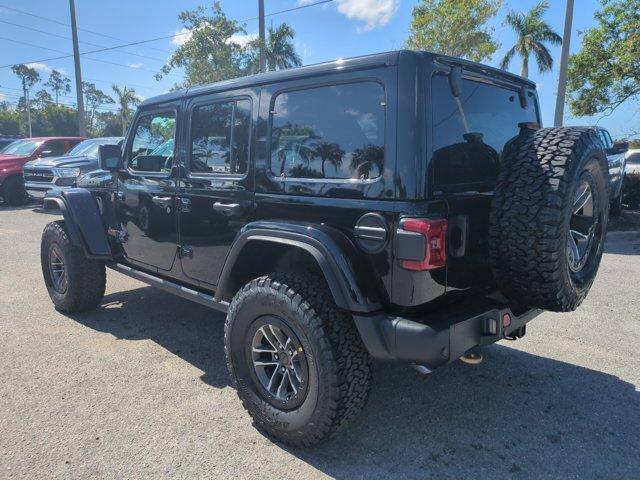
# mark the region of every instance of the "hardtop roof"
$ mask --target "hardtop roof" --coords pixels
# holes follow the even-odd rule
[[[325,74],[337,70],[351,70],[398,65],[400,55],[417,56],[446,64],[455,64],[467,69],[481,72],[488,75],[501,77],[517,83],[526,84],[531,88],[535,88],[535,83],[521,76],[479,63],[457,58],[424,51],[399,50],[342,59],[289,69],[256,74],[208,84],[190,87],[145,99],[139,106],[142,107],[176,100],[185,97],[214,92],[273,83],[280,81]]]

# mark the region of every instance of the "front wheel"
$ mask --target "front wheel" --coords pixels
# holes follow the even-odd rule
[[[240,398],[257,425],[275,437],[293,446],[307,446],[315,444],[337,432],[357,415],[364,405],[370,389],[371,359],[358,334],[351,316],[337,308],[322,278],[310,275],[284,274],[272,274],[251,281],[236,294],[230,306],[225,326],[225,350],[228,368]]]
[[[65,313],[73,313],[89,310],[98,306],[102,299],[105,291],[106,277],[104,262],[86,258],[81,248],[72,244],[67,233],[64,221],[56,221],[48,224],[43,233],[41,244],[41,263],[45,284],[51,299],[58,310]]]
[[[2,195],[6,204],[12,206],[18,206],[26,204],[28,202],[29,198],[25,189],[24,181],[21,175],[15,175],[6,179],[2,188]]]

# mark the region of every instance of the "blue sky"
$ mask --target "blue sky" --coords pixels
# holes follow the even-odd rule
[[[267,18],[267,24],[289,23],[296,31],[296,46],[305,64],[401,48],[408,34],[414,0],[335,0],[329,4],[313,6]],[[181,11],[210,3],[195,0],[165,1],[144,0],[124,1],[76,0],[81,52],[131,41],[170,35],[182,29],[177,17]],[[71,52],[68,5],[67,0],[0,0],[0,65],[40,60]],[[84,56],[82,66],[83,79],[94,83],[108,94],[112,83],[134,87],[144,99],[163,92],[181,79],[180,72],[175,72],[158,83],[153,76],[176,47],[178,39],[167,39],[136,47]],[[611,116],[600,118],[572,118],[565,109],[565,124],[599,124],[609,129],[614,137],[623,137],[632,129],[639,130],[638,113],[639,105],[624,105]],[[544,124],[552,126],[560,48],[554,46],[552,53],[557,62],[553,72],[541,74],[530,64],[531,77],[538,85]],[[491,22],[501,47],[489,64],[496,65],[504,52],[513,44],[514,36],[501,22],[508,9],[523,10],[533,7],[537,0],[506,1],[497,17]],[[221,0],[222,8],[230,18],[244,20],[248,35],[257,32],[257,0]],[[593,14],[599,7],[599,0],[577,0],[574,18],[571,51],[575,52],[581,44],[579,32],[594,26]],[[9,68],[0,68],[0,99],[16,101],[20,94],[19,84]],[[46,80],[51,67],[73,76],[73,59],[44,61],[35,65]],[[546,19],[562,35],[565,0],[552,0]],[[265,0],[265,11],[269,13],[311,3],[316,0]],[[74,92],[60,100],[64,103],[75,104]],[[516,58],[510,68],[519,73],[519,62]],[[15,12],[12,8],[33,14],[46,19]]]

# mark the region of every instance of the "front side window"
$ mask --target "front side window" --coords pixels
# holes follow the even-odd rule
[[[131,148],[129,166],[133,171],[166,173],[170,171],[173,158],[173,143],[175,135],[176,118],[174,112],[162,112],[142,115],[137,122]],[[166,148],[167,144],[171,147]]]
[[[249,159],[249,142],[251,122],[251,101],[247,99],[240,99],[234,101],[209,104],[195,107],[193,111],[191,123],[191,149],[190,172],[195,173],[242,174],[246,173]]]
[[[384,158],[385,96],[382,85],[372,82],[363,82],[350,84],[335,85],[277,94],[272,109],[272,127],[271,131],[270,166],[273,175],[283,177],[330,179],[374,179],[380,176],[383,170]]]
[[[433,76],[432,93],[433,143],[433,156],[432,165],[435,185],[464,184],[491,181],[495,180],[498,173],[501,155],[507,143],[519,134],[519,122],[538,122],[535,97],[531,92],[527,92],[527,106],[522,108],[518,91],[498,86],[465,79],[462,83],[462,90],[458,98],[454,97],[450,88],[448,77],[444,75]]]

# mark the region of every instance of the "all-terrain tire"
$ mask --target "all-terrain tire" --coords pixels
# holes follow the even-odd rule
[[[225,348],[228,370],[241,400],[257,425],[269,434],[292,446],[305,447],[315,444],[335,434],[356,417],[363,407],[370,391],[371,359],[360,338],[351,315],[337,307],[323,279],[313,274],[275,273],[250,281],[235,295],[230,305],[225,325]],[[299,339],[308,364],[308,390],[302,404],[288,410],[278,408],[266,399],[266,394],[252,375],[252,364],[245,353],[251,326],[256,319],[274,315],[285,323]]]
[[[18,206],[26,204],[29,198],[25,189],[24,181],[21,175],[15,175],[6,179],[2,186],[2,194],[5,204],[12,206]]]
[[[104,262],[86,258],[82,249],[72,244],[66,229],[64,221],[56,221],[48,224],[44,230],[41,243],[41,263],[45,284],[56,309],[65,313],[72,313],[85,311],[93,309],[99,305],[104,295],[106,283],[106,275]],[[57,285],[52,274],[52,254],[56,257],[55,265],[63,264],[66,277],[64,281]]]
[[[588,128],[560,127],[523,132],[505,148],[490,213],[490,256],[495,279],[504,294],[514,301],[526,306],[554,311],[571,311],[576,309],[586,296],[596,275],[601,258],[608,217],[609,181],[605,154],[595,133]],[[580,185],[586,180],[593,194],[593,240],[589,245],[585,263],[577,273],[569,267],[570,249],[569,229],[574,217],[574,199]]]

